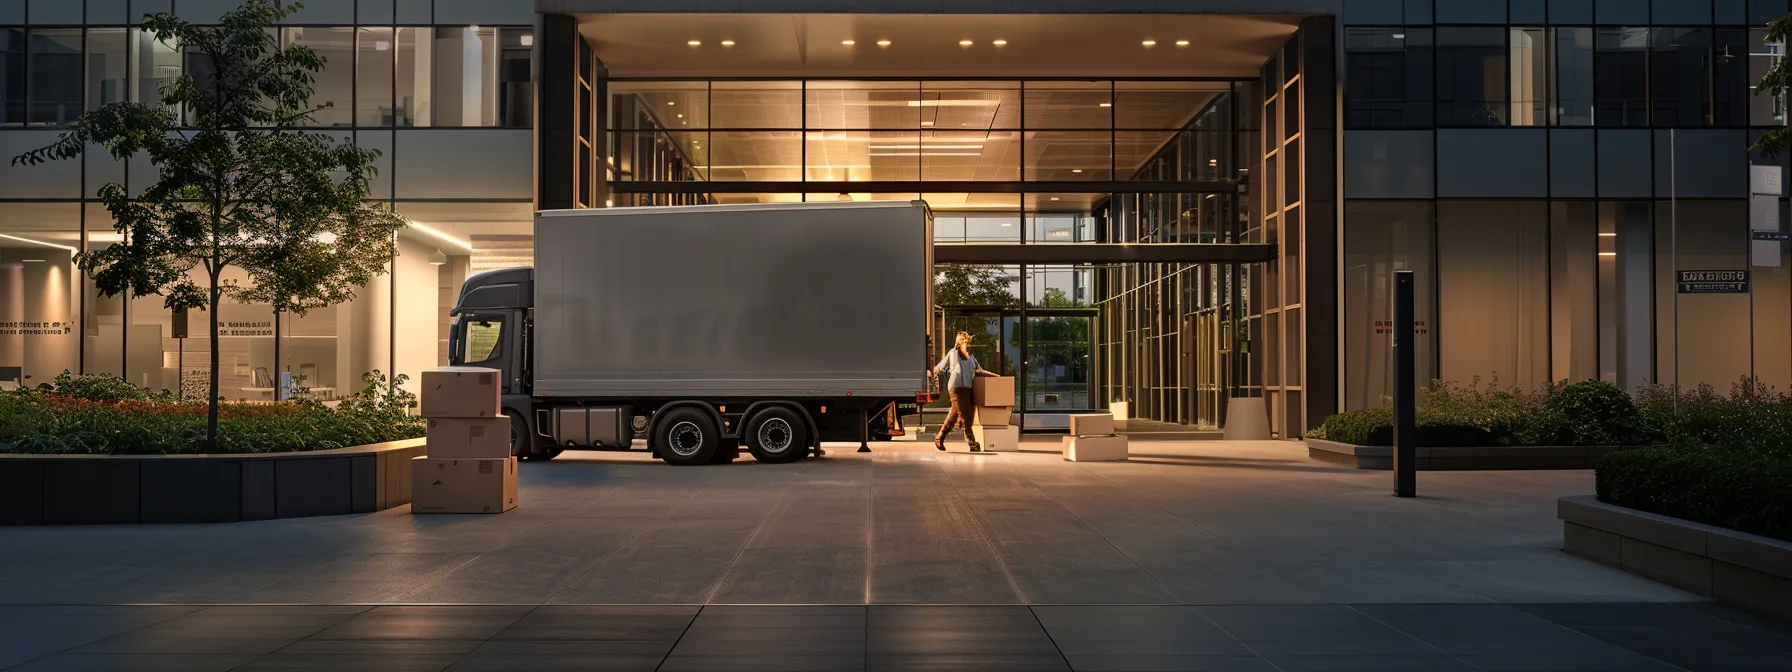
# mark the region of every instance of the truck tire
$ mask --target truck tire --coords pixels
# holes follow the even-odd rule
[[[547,445],[541,441],[535,439],[526,421],[521,417],[512,413],[510,417],[511,433],[511,449],[512,455],[523,461],[544,461],[551,460],[560,455],[564,450],[556,446]]]
[[[806,455],[810,444],[806,425],[799,415],[785,407],[776,406],[766,409],[755,415],[743,439],[756,460],[769,463],[786,463],[796,461]]]
[[[718,450],[721,438],[719,429],[709,415],[696,408],[685,407],[672,410],[654,422],[649,446],[662,460],[675,465],[701,465],[710,463]]]

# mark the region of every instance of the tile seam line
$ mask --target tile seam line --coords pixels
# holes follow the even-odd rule
[[[654,525],[650,522],[618,544],[586,564],[539,603],[537,607],[551,604],[553,599],[572,585],[602,562],[638,538]],[[669,508],[658,517],[651,519],[656,522],[664,521],[678,505]],[[680,505],[714,489],[713,486],[700,491],[691,498],[680,503]],[[606,498],[610,495],[606,495],[593,500],[592,505]],[[611,495],[622,491],[627,488],[620,488],[610,493]],[[580,509],[586,508],[581,505]]]
[[[22,661],[16,665],[10,666],[4,669],[13,669],[67,653],[79,648],[127,634],[170,620],[201,611],[206,607],[193,607],[187,612],[172,615],[166,618],[149,622],[123,632],[63,648],[41,656]]]
[[[1203,612],[1198,607],[1188,606],[1187,608],[1212,625],[1255,656],[1280,672],[1285,672],[1282,667],[1264,656],[1248,643],[1239,639],[1236,635]]]
[[[765,515],[760,518],[752,533],[743,541],[704,598],[704,605],[712,604],[743,556],[773,517],[773,513],[788,499],[796,481],[809,468],[809,464],[802,464],[790,478],[788,482],[779,488],[779,495]],[[668,650],[666,658],[669,659],[672,651],[676,648],[677,642],[674,642],[674,648]],[[702,614],[700,608],[698,614],[692,618],[692,622]],[[714,486],[702,492],[706,493],[716,489]]]
[[[952,498],[967,511],[969,519],[976,529],[980,541],[984,544],[995,559],[1008,585],[1022,605],[1030,605],[1031,601],[1014,576],[1007,560],[999,546],[984,525],[978,508],[972,506],[963,496],[959,484],[941,460],[936,457],[933,465],[951,489]],[[1030,479],[1026,479],[1028,484],[1037,489],[1037,485]],[[1019,470],[1014,470],[1018,476]]]

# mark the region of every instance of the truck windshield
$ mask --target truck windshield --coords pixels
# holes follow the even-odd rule
[[[462,322],[463,334],[461,341],[462,350],[460,359],[462,363],[473,364],[498,358],[502,354],[499,350],[503,328],[503,319],[495,316],[470,316]]]

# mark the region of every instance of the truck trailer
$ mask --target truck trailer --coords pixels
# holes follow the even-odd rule
[[[924,201],[886,201],[644,207],[539,211],[534,218],[534,266],[488,271],[466,278],[450,317],[450,363],[503,371],[503,406],[512,423],[512,453],[526,460],[550,460],[565,450],[646,450],[670,464],[689,465],[731,461],[745,449],[762,462],[787,462],[822,453],[821,442],[883,440],[900,430],[895,409],[931,399],[930,365],[935,346],[931,215]]]

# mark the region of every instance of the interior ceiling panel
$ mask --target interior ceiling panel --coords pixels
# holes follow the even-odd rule
[[[1296,31],[1299,15],[1158,14],[968,15],[914,14],[579,14],[580,30],[614,76],[857,76],[1116,77],[1163,76],[1250,77]]]

